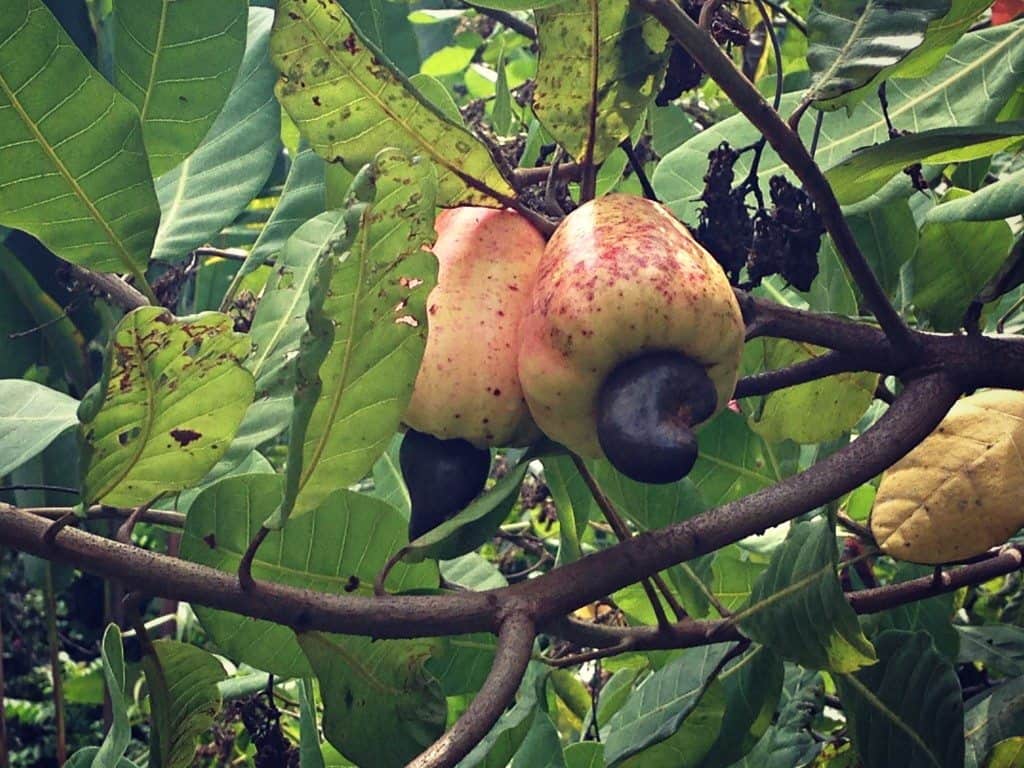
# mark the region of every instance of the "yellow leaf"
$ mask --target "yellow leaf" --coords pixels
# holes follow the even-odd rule
[[[871,530],[883,551],[897,559],[934,564],[968,559],[1004,542],[1024,524],[1024,407],[1024,393],[1008,390],[987,390],[958,401],[931,435],[883,475],[871,517]]]

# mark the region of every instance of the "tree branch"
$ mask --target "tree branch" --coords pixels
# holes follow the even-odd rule
[[[814,203],[839,253],[868,306],[895,347],[911,357],[917,352],[919,344],[915,334],[904,322],[888,298],[859,248],[828,182],[799,137],[721,50],[710,36],[691,20],[674,0],[632,0],[635,6],[657,18],[677,42],[686,49],[693,58],[767,140],[800,180]]]
[[[831,351],[821,356],[805,360],[783,368],[756,373],[742,378],[737,382],[733,397],[739,399],[752,396],[768,394],[775,391],[845,372],[864,371],[875,371],[879,366],[877,361],[835,351]],[[882,370],[875,372],[886,373],[892,371]]]
[[[72,276],[77,280],[88,285],[109,296],[114,304],[128,312],[141,307],[156,303],[155,297],[148,297],[116,275],[94,271],[72,264],[70,268]]]
[[[527,22],[520,19],[513,14],[508,12],[496,9],[479,6],[471,2],[464,0],[463,4],[469,8],[502,24],[508,28],[524,36],[531,40],[537,40],[537,32],[535,28]]]
[[[559,163],[552,174],[553,166],[549,165],[533,167],[517,168],[512,170],[512,181],[518,190],[527,186],[547,183],[549,179],[573,181],[579,180],[581,173],[581,167],[576,162]]]
[[[528,613],[517,611],[508,615],[500,625],[494,662],[482,687],[456,722],[438,741],[408,764],[408,768],[448,768],[457,764],[488,732],[515,697],[531,657],[535,635],[535,626]]]

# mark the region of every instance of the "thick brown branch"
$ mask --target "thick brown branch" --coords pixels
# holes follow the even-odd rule
[[[868,306],[894,345],[904,353],[911,354],[917,350],[919,342],[889,300],[858,246],[829,184],[802,141],[716,44],[713,38],[692,21],[674,0],[633,0],[634,5],[656,17],[673,37],[723,90],[733,103],[761,133],[800,180],[813,201],[836,247]]]
[[[99,291],[108,295],[114,304],[127,312],[156,302],[135,288],[116,275],[94,271],[75,265],[71,265],[71,273],[75,279],[82,283],[90,285]]]
[[[531,657],[536,630],[533,621],[527,613],[517,611],[509,614],[499,629],[494,663],[483,685],[469,706],[450,729],[435,743],[411,762],[407,768],[448,768],[457,764],[488,732],[515,697]]]

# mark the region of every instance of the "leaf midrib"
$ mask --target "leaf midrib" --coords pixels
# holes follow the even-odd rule
[[[170,0],[162,0],[161,5],[160,20],[158,26],[157,35],[150,67],[148,80],[143,104],[140,110],[140,120],[144,123],[147,117],[150,100],[153,92],[157,69],[162,49],[164,36],[166,30],[168,9]]]

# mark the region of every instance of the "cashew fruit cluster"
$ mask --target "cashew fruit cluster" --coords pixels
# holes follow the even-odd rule
[[[614,193],[586,203],[565,218],[546,246],[529,307],[520,326],[519,377],[532,416],[545,434],[585,457],[607,457],[622,472],[644,482],[671,482],[687,474],[696,458],[696,443],[691,430],[727,406],[735,385],[746,331],[739,306],[723,269],[662,205],[642,198]]]
[[[985,390],[959,400],[930,435],[884,473],[871,512],[870,528],[881,550],[894,558],[924,564],[939,564],[969,559],[1005,542],[1024,525],[1024,484],[1019,481],[1024,464],[1019,446],[1024,445],[1024,393],[1011,390]]]

